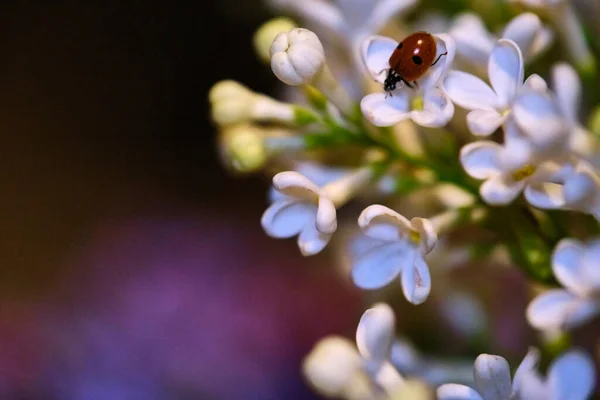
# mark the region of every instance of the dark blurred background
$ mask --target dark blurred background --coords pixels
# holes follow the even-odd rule
[[[267,180],[261,177],[235,179],[228,176],[217,161],[214,130],[208,119],[207,91],[215,81],[232,77],[258,91],[273,92],[277,83],[270,70],[256,61],[251,44],[253,30],[270,16],[259,0],[209,0],[186,4],[182,2],[5,2],[0,5],[0,266],[0,399],[102,400],[107,399],[309,399],[313,396],[300,379],[301,360],[316,340],[328,333],[352,334],[360,312],[357,292],[335,276],[325,256],[305,262],[291,243],[271,240],[260,231],[259,218],[265,206]]]

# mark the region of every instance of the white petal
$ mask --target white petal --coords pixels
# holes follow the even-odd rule
[[[509,39],[515,42],[523,54],[529,54],[533,44],[538,34],[541,30],[542,26],[541,22],[538,16],[532,13],[528,12],[519,15],[512,19],[506,26],[502,34],[502,38]]]
[[[548,376],[548,383],[551,395],[550,400],[587,400],[594,388],[596,379],[595,378],[594,364],[590,356],[581,351],[575,350],[567,353],[561,356],[550,365]]]
[[[514,122],[514,119],[509,117],[504,124],[505,141],[504,145],[498,155],[498,167],[504,171],[514,171],[521,168],[527,164],[535,164],[534,158],[535,152],[531,141]],[[536,177],[539,170],[536,169]]]
[[[526,91],[518,96],[513,107],[513,114],[517,123],[527,134],[538,148],[543,149],[557,144],[567,139],[565,125],[557,105],[547,93],[541,93],[537,91]]]
[[[400,240],[400,233],[409,232],[413,230],[411,225],[408,219],[387,207],[380,205],[371,205],[362,211],[358,219],[358,224],[365,232],[369,236],[378,239],[389,241]]]
[[[328,198],[322,195],[319,199],[318,207],[316,217],[316,229],[320,232],[326,234],[332,234],[336,231],[337,227],[336,208],[332,201]]]
[[[497,157],[502,148],[499,144],[489,141],[481,141],[467,144],[460,150],[460,161],[467,174],[477,179],[487,179],[500,173],[497,163]]]
[[[436,59],[441,56],[436,64],[430,68],[426,75],[418,81],[420,87],[425,93],[435,87],[439,86],[440,80],[447,72],[452,65],[456,52],[454,40],[448,34],[438,34],[433,35],[436,42]],[[442,56],[445,52],[446,54]]]
[[[306,20],[309,24],[313,24],[320,28],[332,33],[342,38],[346,31],[346,24],[343,16],[339,8],[333,4],[319,0],[309,0],[300,2],[292,0],[272,0],[271,2],[290,13],[300,17],[302,20]]]
[[[506,108],[515,97],[519,88],[523,85],[524,73],[522,54],[518,47],[513,41],[506,39],[500,39],[492,51],[488,65],[488,75],[492,86],[497,95],[499,103]]]
[[[525,80],[524,85],[527,89],[529,89],[537,91],[544,92],[548,90],[548,86],[545,80],[540,76],[536,74],[532,74]]]
[[[318,231],[314,223],[312,224],[309,223],[303,228],[298,237],[298,245],[303,256],[308,256],[315,255],[323,250],[329,242],[331,238],[331,234],[323,233]]]
[[[474,110],[469,112],[467,116],[467,124],[471,133],[476,136],[488,136],[495,132],[504,122],[508,116],[502,115],[495,110],[489,109],[481,109],[479,110]]]
[[[495,40],[487,30],[481,19],[477,14],[470,13],[466,13],[457,17],[449,33],[454,39],[456,43],[457,53],[469,62],[485,68],[490,54],[494,46]]]
[[[275,175],[273,178],[273,184],[274,188],[283,194],[289,196],[300,199],[316,202],[318,197],[319,189],[316,185],[307,178],[299,173],[294,171],[285,171]]]
[[[563,193],[563,189],[561,185],[550,183],[544,183],[540,184],[530,184],[525,187],[524,194],[526,200],[535,207],[542,209],[559,209],[565,206],[565,201]]]
[[[261,225],[268,235],[275,238],[288,238],[297,235],[307,224],[311,224],[314,220],[316,211],[315,207],[304,203],[300,203],[294,200],[282,200],[274,203],[265,211],[261,219]]]
[[[353,235],[348,241],[346,248],[347,247],[350,256],[353,260],[365,254],[369,251],[376,248],[388,243],[378,239],[374,239],[361,233]]]
[[[396,338],[396,339],[392,346],[391,355],[391,362],[403,373],[414,375],[422,362],[419,354],[412,344],[406,338]]]
[[[398,45],[398,42],[390,38],[382,36],[371,36],[363,41],[361,45],[361,53],[363,62],[372,78],[383,85],[387,74],[387,70],[390,68],[389,64],[389,60],[392,54]]]
[[[376,126],[385,127],[394,125],[411,117],[408,93],[396,90],[393,94],[381,93],[375,93],[365,96],[361,102],[361,110],[366,119]]]
[[[409,265],[405,265],[401,272],[402,278],[402,287],[405,298],[413,304],[418,305],[423,303],[429,295],[431,288],[431,279],[428,266],[420,254],[416,254],[414,250],[411,255],[405,257],[413,262]]]
[[[590,171],[579,171],[569,176],[564,183],[564,194],[566,202],[571,205],[579,205],[586,206],[589,201],[594,199],[600,191],[600,186],[597,179],[594,179],[594,172]]]
[[[584,296],[593,291],[594,288],[590,286],[590,282],[586,279],[585,268],[583,264],[583,260],[585,249],[579,241],[571,239],[563,239],[558,244],[554,250],[552,256],[552,266],[553,272],[558,281],[566,288],[580,296]]]
[[[529,322],[534,328],[547,331],[555,331],[572,328],[584,323],[599,311],[597,304],[590,300],[583,300],[575,296],[564,290],[558,289],[545,292],[534,299],[528,306],[526,312],[527,318]]]
[[[498,108],[498,98],[496,94],[489,85],[479,78],[473,75],[459,71],[450,71],[444,80],[443,87],[450,98],[454,103],[468,110],[483,109],[494,109]]]
[[[474,389],[464,385],[454,384],[445,384],[440,386],[437,390],[437,398],[440,400],[484,400]]]
[[[510,368],[508,362],[502,357],[496,355],[482,354],[475,359],[474,372],[475,383],[478,391],[485,400],[504,400],[509,399],[512,392],[512,388],[510,374]]]
[[[347,175],[353,170],[349,168],[334,167],[328,166],[311,161],[300,161],[294,164],[293,169],[308,179],[316,185],[322,187],[330,183],[338,180]]]
[[[378,289],[386,286],[395,279],[399,275],[401,270],[406,265],[405,256],[407,250],[404,246],[394,243],[390,244],[388,243],[371,249],[356,257],[353,264],[352,273],[353,282],[360,288],[368,290]]]
[[[389,394],[392,395],[396,394],[405,384],[404,380],[396,368],[389,362],[384,362],[374,378],[375,382],[385,391]]]
[[[582,259],[583,268],[583,274],[585,277],[586,284],[594,296],[600,292],[600,269],[598,265],[598,260],[600,260],[600,239],[595,239],[588,242],[586,246],[586,250]]]
[[[375,3],[374,8],[369,12],[371,13],[365,25],[364,29],[371,33],[378,33],[387,23],[398,15],[406,11],[416,4],[416,0],[380,0]],[[362,15],[363,20],[366,18]],[[364,0],[361,0],[364,4]]]
[[[420,249],[423,254],[427,254],[432,251],[436,244],[438,239],[437,233],[433,225],[430,220],[423,218],[416,217],[412,218],[410,222],[414,229],[420,233]]]
[[[375,365],[379,366],[390,357],[392,344],[395,333],[395,318],[394,313],[390,306],[384,303],[378,303],[372,308],[365,311],[360,320],[356,333],[356,341],[359,352],[366,360],[373,361]]]
[[[487,203],[491,205],[505,205],[511,203],[521,192],[524,187],[524,181],[515,182],[505,175],[495,177],[491,178],[482,184],[480,188],[480,194]]]
[[[530,347],[529,351],[519,366],[514,376],[513,383],[513,388],[516,393],[521,394],[521,398],[526,398],[520,393],[523,391],[523,387],[529,385],[529,381],[528,383],[527,380],[531,379],[530,375],[536,375],[536,369],[539,363],[540,357],[540,352],[537,348]]]
[[[524,54],[525,61],[531,60],[537,57],[541,53],[547,50],[552,44],[554,40],[555,35],[553,29],[546,26],[542,26],[535,38],[534,41],[527,54]]]
[[[575,70],[568,63],[559,63],[552,68],[552,84],[558,100],[558,104],[562,113],[570,121],[575,123],[578,119],[577,112],[578,112],[581,95],[581,82]]]
[[[442,90],[437,88],[426,91],[424,98],[424,109],[419,111],[412,111],[410,115],[413,121],[419,125],[432,128],[445,126],[452,118],[454,114],[454,105]]]

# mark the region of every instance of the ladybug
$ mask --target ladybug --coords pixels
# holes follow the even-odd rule
[[[410,35],[400,42],[392,54],[389,60],[390,69],[389,67],[384,84],[384,90],[390,94],[396,88],[398,83],[402,82],[410,88],[418,87],[416,80],[420,78],[428,71],[430,67],[435,65],[441,57],[447,54],[447,51],[441,54],[436,59],[437,47],[436,42],[433,36],[429,32],[420,31]]]

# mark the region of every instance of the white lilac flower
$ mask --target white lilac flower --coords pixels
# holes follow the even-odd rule
[[[326,246],[337,228],[336,208],[344,204],[369,183],[374,174],[373,168],[365,167],[356,170],[324,186],[320,187],[306,177],[295,171],[282,172],[274,176],[273,183],[274,189],[285,196],[273,202],[262,216],[261,223],[267,234],[275,238],[289,238],[297,235],[299,248],[302,254],[306,256],[317,254]]]
[[[366,208],[359,217],[358,222],[363,232],[370,240],[357,242],[354,254],[352,277],[356,285],[364,289],[377,289],[385,286],[400,276],[404,294],[407,300],[414,304],[422,304],[427,298],[431,288],[431,280],[428,266],[424,258],[435,246],[437,239],[437,235],[430,221],[422,218],[414,218],[410,221],[401,215],[386,207],[379,205],[373,205]]]
[[[295,86],[312,84],[324,94],[342,113],[349,114],[353,111],[354,104],[350,96],[334,77],[326,63],[324,51],[322,44],[317,36],[309,30],[301,28],[295,28],[287,32],[282,32],[276,36],[270,48],[271,62],[271,67],[275,75],[283,82],[291,86]]]
[[[543,26],[538,16],[532,13],[522,13],[511,20],[497,38],[485,28],[482,18],[473,13],[465,13],[456,17],[448,33],[456,41],[457,58],[464,62],[466,66],[471,67],[477,71],[485,71],[491,53],[498,39],[508,39],[514,41],[522,52],[525,63],[529,61],[546,49],[552,41],[552,32],[547,28]]]
[[[417,0],[337,0],[333,1],[317,0],[305,0],[301,1],[291,0],[269,0],[272,4],[302,18],[302,20],[314,27],[314,29],[323,34],[332,35],[342,42],[347,44],[349,49],[354,50],[357,43],[365,37],[379,32],[387,23],[414,6]]]
[[[573,239],[563,239],[554,250],[552,258],[552,267],[555,278],[564,286],[564,289],[552,289],[537,296],[529,305],[526,313],[529,323],[535,328],[546,331],[558,331],[579,326],[592,318],[600,312],[600,268],[598,264],[600,257],[600,240],[596,239],[589,242],[583,243]]]
[[[582,161],[572,170],[570,174],[565,177],[563,185],[563,193],[565,208],[571,209],[590,214],[600,221],[600,178],[597,172],[588,164]]]
[[[364,116],[372,123],[377,126],[392,126],[404,120],[411,119],[419,125],[429,127],[440,127],[446,125],[454,114],[454,106],[448,97],[440,87],[441,81],[453,62],[455,51],[454,41],[446,34],[433,35],[436,41],[437,49],[436,57],[447,52],[424,76],[417,81],[417,86],[413,89],[406,87],[399,87],[391,93],[382,92],[370,94],[363,98],[361,102],[361,108]],[[393,52],[398,47],[398,42],[390,38],[379,36],[373,36],[364,41],[361,50],[363,61],[372,78],[383,85],[388,71],[390,69],[389,60]]]
[[[513,107],[513,103],[518,94],[525,88],[534,88],[545,87],[545,83],[538,75],[531,75],[524,84],[524,71],[522,54],[518,46],[512,40],[500,39],[491,51],[488,62],[488,76],[492,87],[476,76],[465,72],[453,70],[449,72],[443,83],[443,88],[454,103],[470,111],[467,116],[467,122],[470,132],[478,136],[489,136],[504,123],[510,115]]]
[[[502,357],[494,355],[482,354],[475,361],[473,372],[476,389],[461,384],[444,384],[438,388],[437,393],[439,400],[574,400],[586,400],[593,390],[595,377],[593,363],[588,355],[578,350],[573,350],[565,353],[553,361],[549,367],[546,380],[540,376],[536,369],[540,357],[538,349],[531,348],[518,368],[511,383],[510,368],[508,362]]]
[[[353,170],[352,168],[334,167],[327,166],[313,161],[299,161],[294,163],[291,169],[307,178],[312,182],[319,187],[323,187],[330,183],[338,180],[351,173]],[[286,199],[286,195],[276,190],[274,186],[269,189],[268,198],[271,203],[279,200]]]
[[[508,120],[506,143],[502,145],[491,141],[480,141],[467,144],[460,150],[460,160],[463,167],[468,174],[474,178],[485,181],[480,188],[480,195],[489,205],[503,205],[511,203],[524,189],[526,199],[534,204],[551,204],[555,199],[552,191],[544,191],[539,188],[543,183],[550,180],[552,175],[558,174],[563,166],[551,160],[546,161],[538,156],[529,142],[513,133],[518,131],[512,122]]]
[[[387,304],[379,303],[372,308],[366,311],[361,318],[356,333],[357,350],[348,339],[336,336],[323,339],[316,345],[304,361],[303,366],[303,372],[309,381],[320,393],[330,397],[349,399],[364,399],[381,398],[382,395],[396,393],[403,385],[403,379],[390,362],[391,348],[395,330],[395,319],[393,311]]]
[[[574,165],[568,164],[548,176],[547,182],[540,183],[528,186],[528,200],[533,206],[543,209],[556,209],[573,210],[589,214],[593,216],[600,221],[600,178],[594,168],[584,161],[580,161]]]
[[[553,66],[551,70],[553,97],[551,97],[543,90],[538,93],[528,93],[517,99],[517,121],[524,129],[529,130],[529,135],[536,136],[536,132],[549,131],[557,136],[558,145],[575,154],[584,158],[595,165],[600,167],[600,158],[598,154],[598,144],[587,129],[579,121],[579,117],[582,88],[580,79],[576,71],[568,63],[559,63]],[[527,107],[531,108],[531,104],[536,104],[535,108],[545,112],[527,113]]]
[[[570,53],[579,70],[586,72],[594,71],[595,67],[595,59],[588,46],[586,40],[582,25],[568,0],[510,0],[514,2],[520,2],[530,7],[535,11],[539,13],[544,13],[552,22],[561,37],[564,46]]]

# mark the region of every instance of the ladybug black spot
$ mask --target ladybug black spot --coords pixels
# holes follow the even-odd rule
[[[421,65],[422,63],[422,58],[420,56],[414,55],[416,56],[412,56],[412,61],[417,65]]]
[[[401,42],[400,42],[397,47],[397,49],[401,49],[403,47],[403,43]]]

